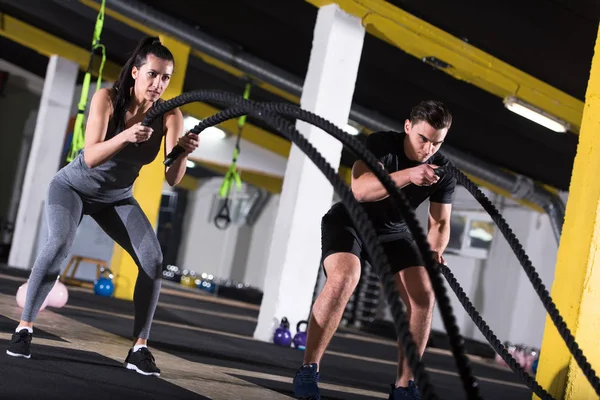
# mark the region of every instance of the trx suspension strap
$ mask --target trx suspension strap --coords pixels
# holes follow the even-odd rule
[[[238,133],[233,155],[232,162],[225,176],[221,187],[219,191],[219,196],[223,201],[223,205],[215,217],[214,222],[217,228],[221,229],[225,229],[231,224],[231,219],[229,207],[231,201],[230,194],[234,181],[239,191],[242,184],[240,176],[237,170],[237,159],[240,152],[240,143],[242,131],[246,120],[246,115],[242,115],[238,120]],[[247,82],[244,94],[244,99],[249,99],[251,87],[251,81]]]
[[[84,77],[80,99],[78,106],[78,111],[75,123],[70,150],[67,156],[67,161],[71,162],[84,147],[85,143],[85,137],[84,116],[87,105],[90,84],[93,65],[94,55],[97,49],[101,49],[102,55],[101,64],[98,71],[98,79],[96,85],[96,92],[100,89],[103,69],[106,59],[106,55],[105,46],[100,43],[100,38],[103,28],[104,18],[105,0],[102,0],[99,13],[98,13],[94,30],[89,64]]]

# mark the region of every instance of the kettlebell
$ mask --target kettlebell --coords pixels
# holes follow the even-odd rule
[[[284,347],[289,347],[292,341],[291,334],[289,330],[289,323],[286,317],[282,318],[279,328],[276,329],[274,335],[273,342],[278,345]]]
[[[94,283],[94,292],[96,295],[108,297],[112,296],[113,292],[114,292],[113,275],[110,269],[101,268],[99,277]]]
[[[298,322],[296,329],[297,333],[295,335],[293,339],[293,343],[294,347],[300,350],[305,350],[306,344],[306,335],[307,337],[306,329],[309,323],[305,320],[303,320]],[[306,327],[304,331],[300,331],[302,324],[306,325]]]
[[[215,293],[216,287],[216,285],[214,281],[206,279],[201,279],[197,287],[202,290],[206,291],[210,293]]]

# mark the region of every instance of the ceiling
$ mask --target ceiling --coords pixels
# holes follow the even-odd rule
[[[453,112],[454,122],[446,143],[468,154],[562,190],[568,190],[578,137],[575,133],[557,134],[506,110],[500,98],[471,84],[454,78],[372,35],[366,35],[353,102],[401,123],[415,103],[424,99],[437,99],[445,102]],[[579,100],[584,101],[600,14],[600,3],[596,0],[489,0],[485,2],[470,0],[445,1],[388,0],[393,4]],[[143,0],[145,4],[299,77],[306,75],[317,8],[307,1],[231,0],[207,1],[192,3],[186,0]],[[53,1],[35,0],[26,1],[0,0],[1,11],[84,48],[89,48],[96,14],[95,10],[76,0]],[[217,89],[243,94],[244,81],[193,56],[189,61],[184,90]],[[107,16],[102,37],[110,60],[122,65],[137,42],[145,34]],[[0,37],[0,57],[42,76],[45,72],[46,57]],[[258,101],[283,101],[271,92],[255,87],[251,96]],[[352,155],[345,151],[341,162],[349,167],[353,160]],[[249,120],[259,126],[265,126],[259,121]]]

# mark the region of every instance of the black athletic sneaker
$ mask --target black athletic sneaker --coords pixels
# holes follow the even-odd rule
[[[147,347],[143,347],[133,353],[133,349],[130,349],[127,357],[124,362],[127,369],[133,370],[141,374],[145,375],[149,375],[160,376],[160,369],[156,366],[154,357],[153,356]]]
[[[318,382],[321,374],[317,370],[317,363],[310,363],[312,364],[303,365],[298,369],[293,381],[294,398],[316,400],[320,400],[320,390],[318,386]]]
[[[31,356],[30,349],[31,345],[32,335],[27,329],[22,329],[18,332],[15,332],[10,340],[8,348],[6,352],[9,355],[15,357],[21,357],[29,359]]]
[[[390,385],[390,392],[388,400],[419,400],[421,399],[419,391],[414,381],[410,380],[408,387],[400,387],[396,388],[394,383]]]

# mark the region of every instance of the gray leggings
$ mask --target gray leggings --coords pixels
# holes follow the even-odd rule
[[[128,252],[138,266],[139,271],[134,291],[134,304],[135,316],[133,337],[147,339],[158,301],[162,279],[162,252],[154,230],[138,203],[133,197],[111,204],[93,204],[85,203],[76,191],[60,179],[54,178],[48,189],[45,206],[48,229],[48,239],[35,262],[30,275],[26,300],[21,319],[31,323],[37,315],[42,304],[51,290],[58,276],[62,262],[69,254],[79,224],[84,214],[89,214],[112,239]]]

